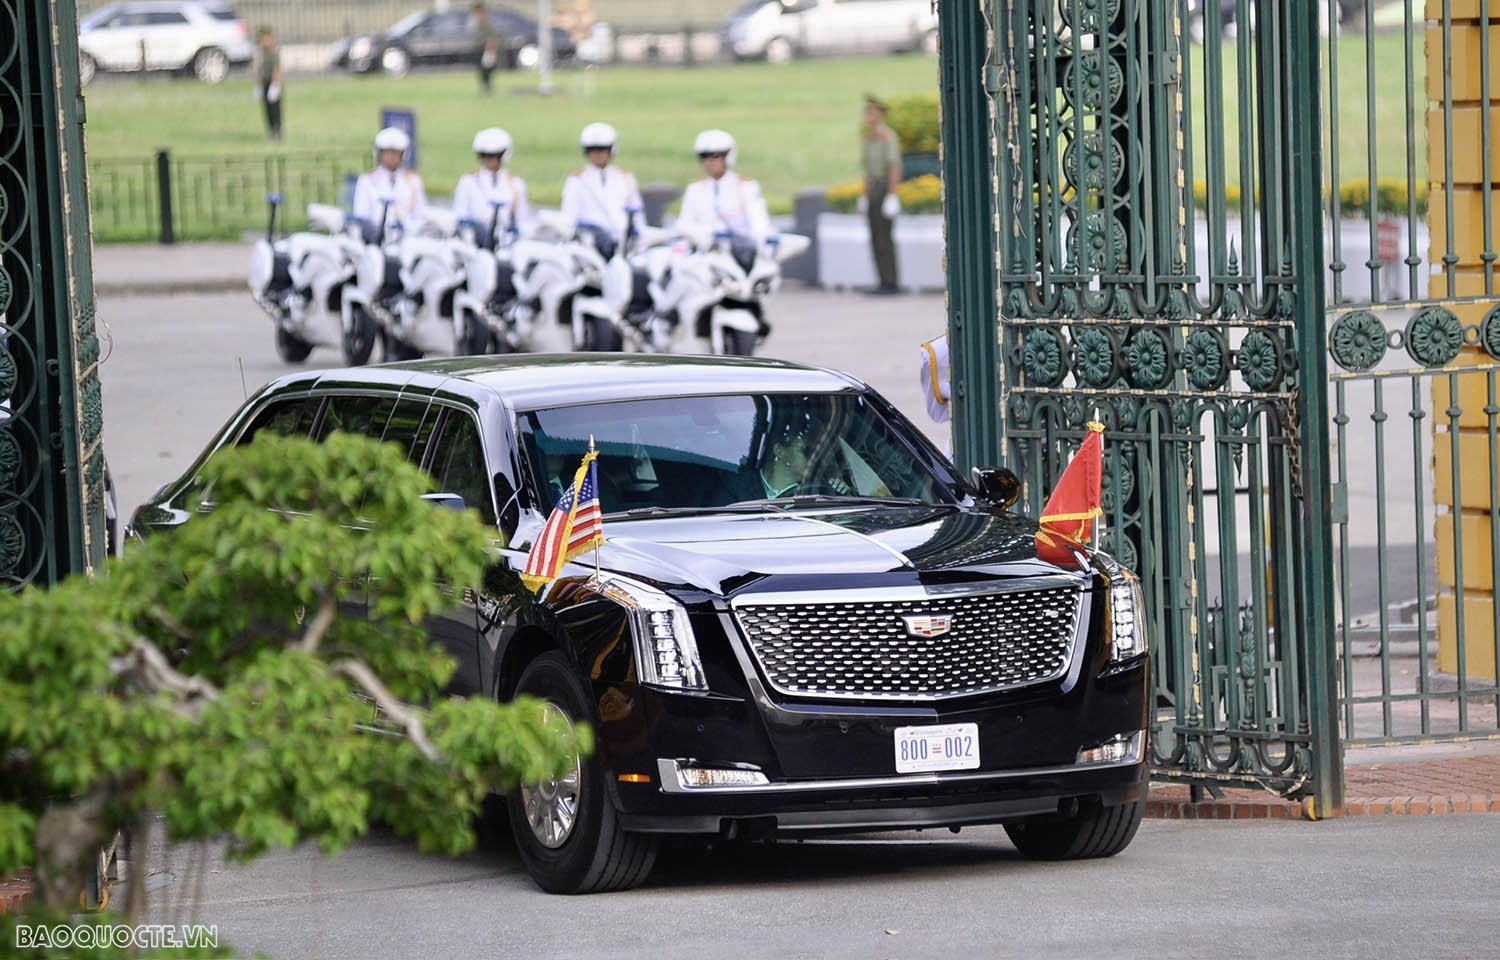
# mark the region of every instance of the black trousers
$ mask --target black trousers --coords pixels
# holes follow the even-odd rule
[[[491,92],[492,85],[491,80],[494,69],[493,60],[490,65],[486,65],[482,53],[477,63],[478,77],[481,91],[485,93]]]
[[[281,140],[282,126],[282,97],[273,101],[268,98],[268,89],[266,84],[260,84],[260,97],[263,107],[268,132],[273,139]]]
[[[881,288],[892,289],[897,288],[897,266],[893,235],[893,219],[885,216],[881,211],[882,203],[888,192],[888,181],[884,178],[867,178],[865,182],[865,192],[871,248],[878,284]]]

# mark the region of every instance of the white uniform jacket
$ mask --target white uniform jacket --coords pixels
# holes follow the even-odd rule
[[[935,422],[946,422],[952,417],[949,405],[950,389],[950,361],[946,334],[921,344],[920,379],[929,415]]]
[[[452,204],[454,214],[461,220],[467,220],[488,230],[493,222],[497,223],[497,231],[502,233],[511,227],[522,228],[528,224],[531,217],[524,180],[503,169],[497,172],[482,169],[462,175],[454,192]],[[494,204],[500,204],[498,220],[494,222]]]
[[[772,229],[766,204],[758,181],[740,176],[731,170],[718,179],[707,177],[689,184],[684,191],[678,222],[718,231],[726,231],[761,243],[771,234]]]
[[[395,172],[377,166],[374,170],[361,174],[355,184],[351,213],[373,229],[381,223],[383,204],[390,200],[389,212],[385,215],[387,227],[398,225],[409,227],[422,218],[427,202],[422,179],[415,171],[399,168]]]
[[[590,164],[566,178],[562,194],[561,211],[573,224],[591,223],[610,231],[618,243],[624,240],[627,226],[633,218],[637,232],[644,226],[641,196],[634,175],[612,164],[602,168]]]

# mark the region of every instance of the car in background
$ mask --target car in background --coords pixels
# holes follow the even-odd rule
[[[1103,552],[1051,534],[1012,510],[1021,481],[1001,467],[960,475],[912,423],[868,386],[846,373],[769,359],[631,354],[521,355],[449,358],[284,375],[249,398],[194,465],[135,512],[127,537],[167,536],[215,506],[199,467],[220,448],[246,443],[262,431],[319,441],[336,429],[395,445],[432,477],[434,504],[474,510],[494,534],[494,551],[479,583],[454,585],[452,608],[428,622],[428,638],[455,658],[450,694],[510,699],[522,693],[549,701],[561,719],[593,728],[596,748],[556,781],[514,784],[505,798],[520,859],[541,888],[566,894],[624,889],[645,881],[664,837],[743,839],[1001,824],[1023,857],[1049,861],[1113,856],[1132,841],[1145,805],[1151,688],[1140,581]],[[602,544],[561,567],[559,577],[534,592],[518,576],[531,570],[531,553],[563,552],[570,535],[547,519],[584,462],[593,470],[577,518],[602,516]]]
[[[331,65],[357,73],[367,73],[379,70],[393,76],[404,76],[413,66],[474,63],[478,59],[479,47],[470,10],[424,11],[411,13],[383,32],[343,39],[334,44]],[[491,6],[487,11],[500,43],[498,66],[509,69],[534,68],[540,63],[539,35],[535,21],[509,9]],[[568,62],[575,56],[575,45],[565,30],[552,28],[553,62]]]
[[[751,0],[727,17],[719,29],[721,47],[736,59],[762,59],[772,63],[783,63],[797,57],[860,53],[884,53],[916,49],[937,53],[937,17],[931,0]]]
[[[87,86],[99,71],[139,72],[140,70],[189,74],[206,83],[215,84],[223,81],[233,67],[247,65],[255,58],[255,47],[247,25],[229,5],[208,0],[135,0],[107,5],[85,17],[80,23],[79,46],[80,81]]]

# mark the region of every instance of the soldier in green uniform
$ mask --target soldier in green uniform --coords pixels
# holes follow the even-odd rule
[[[488,15],[485,5],[482,1],[474,3],[474,28],[478,43],[478,74],[481,93],[488,95],[491,91],[491,75],[498,61],[499,39],[496,31]]]
[[[263,106],[266,124],[271,139],[279,141],[282,136],[282,75],[279,51],[270,27],[263,26],[258,29],[257,40],[259,51],[256,94]]]
[[[874,96],[866,94],[863,123],[862,158],[864,192],[861,203],[867,215],[873,257],[879,285],[868,292],[876,294],[894,294],[898,292],[897,267],[893,236],[893,221],[900,209],[900,202],[896,191],[901,179],[901,147],[897,135],[885,122],[886,104]]]

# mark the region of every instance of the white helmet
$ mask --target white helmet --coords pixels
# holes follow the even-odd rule
[[[603,122],[593,122],[584,127],[580,135],[580,144],[583,149],[600,148],[614,149],[617,142],[617,134],[615,128]]]
[[[481,155],[508,155],[512,147],[512,138],[503,128],[491,127],[480,130],[476,133],[473,140],[472,147],[475,153]]]
[[[697,136],[694,143],[694,150],[701,158],[704,154],[715,153],[721,153],[726,154],[726,166],[732,168],[735,162],[737,151],[735,139],[728,132],[718,129],[711,129],[700,132]]]
[[[410,147],[410,137],[406,132],[396,127],[386,127],[378,132],[374,139],[374,147],[375,151],[395,150],[404,154]]]

